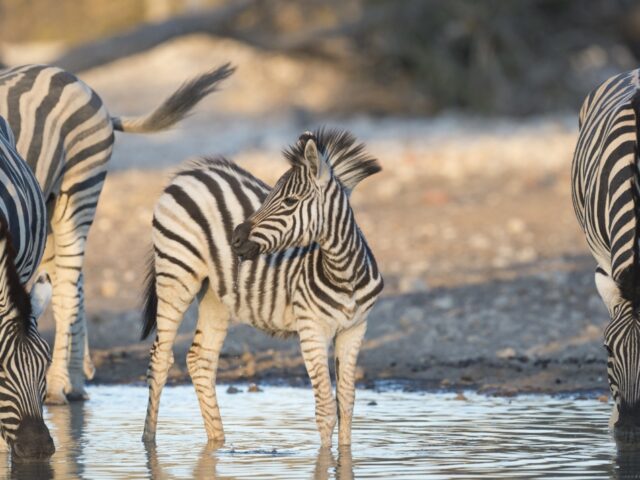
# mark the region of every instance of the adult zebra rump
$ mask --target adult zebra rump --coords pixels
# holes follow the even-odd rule
[[[66,403],[68,399],[85,399],[84,376],[92,378],[94,370],[88,352],[83,293],[83,263],[86,239],[95,214],[98,200],[105,178],[114,140],[114,131],[141,133],[162,130],[178,122],[204,97],[213,91],[220,82],[232,73],[233,69],[226,65],[202,75],[184,84],[154,111],[138,118],[111,117],[98,95],[74,75],[54,67],[38,65],[29,65],[0,71],[0,114],[6,117],[15,134],[17,149],[35,173],[44,193],[50,222],[43,267],[49,274],[53,283],[53,312],[56,324],[56,331],[52,364],[47,375],[47,403]]]
[[[333,429],[339,418],[339,444],[350,444],[356,360],[365,331],[367,315],[384,285],[372,253],[356,223],[349,201],[350,192],[362,180],[380,170],[378,162],[366,154],[362,145],[346,132],[320,130],[314,134],[306,133],[285,154],[292,165],[272,189],[239,167],[223,159],[197,160],[187,164],[175,177],[156,204],[153,222],[154,255],[148,281],[143,339],[157,326],[148,372],[149,400],[143,440],[154,441],[160,397],[172,359],[172,346],[184,313],[196,295],[199,302],[199,315],[194,340],[187,356],[188,368],[196,390],[208,437],[211,442],[222,443],[224,435],[215,392],[215,380],[219,354],[231,319],[247,323],[274,335],[298,334],[304,361],[312,383],[316,402],[316,418],[323,446],[330,446]],[[337,407],[332,390],[328,362],[328,346],[335,340]]]
[[[25,291],[25,286],[38,266],[44,250],[46,235],[46,214],[43,196],[34,175],[16,151],[11,131],[4,119],[0,116],[0,432],[4,441],[10,446],[15,457],[48,457],[54,453],[54,445],[42,417],[46,374],[49,358],[48,346],[37,331],[37,319],[42,312],[51,294],[51,285],[42,277],[35,282],[30,295]]]
[[[598,291],[609,311],[611,319],[604,332],[604,345],[608,353],[608,380],[615,403],[611,421],[618,437],[624,437],[632,430],[640,429],[640,284],[639,223],[640,213],[638,157],[638,130],[640,114],[640,69],[610,78],[590,93],[583,103],[579,118],[579,135],[572,168],[572,193],[576,216],[585,233],[588,245],[598,264],[595,275],[595,281]]]

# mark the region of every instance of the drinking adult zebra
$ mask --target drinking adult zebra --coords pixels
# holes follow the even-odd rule
[[[53,312],[56,324],[56,331],[52,363],[47,376],[47,403],[66,403],[68,399],[86,399],[84,387],[85,376],[92,378],[94,370],[88,352],[83,292],[83,264],[86,239],[95,215],[98,200],[105,178],[114,140],[114,131],[145,133],[165,129],[180,121],[204,97],[215,90],[220,81],[228,77],[234,71],[228,64],[200,76],[184,84],[151,113],[135,118],[110,116],[98,95],[74,75],[54,67],[39,65],[29,65],[0,71],[0,114],[6,117],[15,134],[17,148],[35,173],[44,193],[50,220],[49,232],[43,264],[53,281]]]
[[[187,164],[175,177],[156,204],[153,222],[154,255],[148,280],[143,339],[157,326],[157,336],[152,348],[148,376],[150,394],[143,439],[151,442],[155,437],[159,400],[172,359],[172,346],[184,313],[196,295],[199,302],[199,315],[194,340],[187,356],[188,369],[196,389],[209,440],[218,443],[225,440],[215,392],[215,380],[219,354],[231,319],[250,324],[273,335],[297,334],[316,400],[316,419],[323,445],[330,445],[333,430],[339,418],[339,444],[350,444],[356,360],[365,331],[367,315],[384,285],[372,253],[356,223],[348,196],[360,181],[380,170],[380,166],[348,132],[320,130],[314,134],[306,133],[285,154],[291,166],[272,189],[239,167],[223,159],[200,159]],[[328,363],[328,347],[335,339],[336,392],[333,396]]]
[[[38,266],[44,250],[46,237],[46,212],[42,193],[32,172],[16,151],[13,136],[5,120],[0,116],[0,433],[16,457],[47,457],[54,453],[54,445],[42,416],[45,387],[46,371],[50,358],[47,344],[38,333],[36,323],[51,295],[51,285],[42,276],[35,282],[30,294],[24,288]]]
[[[572,194],[576,216],[585,233],[588,245],[597,262],[595,281],[598,291],[609,311],[611,320],[604,332],[604,345],[608,354],[607,370],[610,389],[615,402],[611,422],[619,436],[631,430],[640,428],[640,287],[639,221],[640,215],[638,157],[638,130],[640,115],[640,69],[611,77],[590,93],[583,103],[579,117],[579,135],[572,168]]]

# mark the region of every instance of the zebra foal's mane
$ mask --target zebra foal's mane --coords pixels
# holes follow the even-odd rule
[[[7,284],[9,299],[13,304],[18,312],[20,327],[19,331],[26,335],[29,325],[29,319],[32,314],[32,306],[30,297],[22,284],[18,273],[16,270],[14,261],[16,253],[12,243],[10,234],[4,220],[0,218],[0,246],[4,245],[4,251],[0,251],[0,269],[4,263],[5,275],[5,280]]]
[[[305,147],[308,140],[314,140],[319,151],[330,165],[334,176],[348,192],[354,189],[358,183],[369,176],[382,170],[378,160],[368,154],[363,143],[356,143],[356,139],[350,132],[342,130],[321,128],[313,132],[308,132],[300,136],[299,141],[283,152],[286,159],[295,167],[303,165]]]

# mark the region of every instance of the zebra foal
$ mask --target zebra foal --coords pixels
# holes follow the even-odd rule
[[[348,132],[320,130],[314,134],[306,133],[284,154],[292,165],[272,189],[246,171],[223,159],[203,159],[190,162],[178,173],[157,202],[154,213],[152,235],[154,251],[147,288],[143,338],[157,328],[148,370],[149,398],[143,441],[154,441],[160,397],[172,360],[172,346],[184,313],[194,298],[198,297],[199,311],[195,336],[187,357],[188,368],[196,390],[209,441],[222,444],[224,436],[215,390],[215,381],[219,355],[231,319],[247,323],[274,335],[298,334],[306,368],[310,377],[316,401],[316,419],[323,446],[329,446],[335,425],[339,419],[339,444],[350,445],[356,362],[365,331],[367,315],[383,288],[383,281],[372,253],[356,223],[348,196],[360,181],[380,170],[380,166]],[[333,341],[335,350],[336,399],[333,394],[328,362],[328,348]]]
[[[623,439],[630,433],[640,431],[640,237],[640,187],[638,147],[640,118],[640,69],[612,77],[591,92],[584,101],[579,114],[579,134],[572,167],[572,195],[576,216],[585,234],[589,248],[597,263],[595,278],[596,287],[610,314],[610,322],[604,330],[604,345],[608,354],[607,368],[609,384],[614,403],[610,424],[619,438]]]
[[[89,355],[84,307],[84,287],[83,264],[87,237],[93,221],[115,139],[114,132],[147,133],[169,128],[186,116],[196,104],[215,89],[219,83],[234,72],[228,64],[199,76],[184,84],[151,113],[137,117],[111,117],[99,96],[86,84],[70,73],[54,67],[42,65],[27,65],[0,71],[0,115],[5,116],[14,132],[17,149],[33,170],[44,194],[49,218],[49,231],[42,267],[50,275],[53,285],[52,305],[56,328],[53,357],[47,380],[47,403],[60,404],[87,398],[84,387],[85,377],[92,379],[94,368]]]
[[[0,434],[10,448],[15,458],[51,456],[55,449],[51,437],[42,417],[46,375],[50,357],[48,346],[37,331],[37,319],[44,309],[51,295],[51,286],[44,277],[39,277],[28,294],[25,287],[38,266],[44,250],[46,235],[46,211],[42,193],[32,172],[16,151],[13,135],[4,118],[0,116]]]

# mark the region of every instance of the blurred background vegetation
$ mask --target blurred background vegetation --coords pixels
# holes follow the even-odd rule
[[[175,37],[196,32],[235,39],[263,50],[319,59],[336,65],[356,82],[365,80],[384,92],[385,101],[370,100],[352,107],[370,114],[427,115],[450,109],[496,114],[522,115],[577,109],[586,91],[612,73],[636,67],[640,53],[640,2],[623,0],[271,0],[0,0],[0,44],[12,46],[39,43],[56,45],[66,52],[53,62],[77,72],[131,53],[128,48],[139,44],[140,51]],[[124,35],[119,44],[110,41]]]

